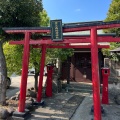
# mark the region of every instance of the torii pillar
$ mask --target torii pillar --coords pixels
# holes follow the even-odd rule
[[[98,53],[97,38],[97,29],[93,27],[90,32],[91,38],[91,61],[92,65],[91,63],[92,67],[91,65],[92,69],[92,76],[93,90],[93,96],[94,110],[94,120],[101,120],[101,110],[100,95],[100,87],[99,83],[100,85],[99,76],[99,70],[98,57]]]
[[[42,46],[42,52],[40,64],[40,74],[38,87],[37,100],[37,102],[41,102],[42,96],[42,90],[43,78],[44,68],[45,62],[46,50],[46,46],[44,43]]]
[[[22,69],[21,83],[20,88],[20,95],[18,109],[19,112],[24,112],[25,108],[26,93],[27,83],[28,70],[29,62],[30,47],[29,40],[30,42],[30,34],[32,33],[28,32],[25,32],[24,48],[23,52],[23,56],[22,60],[23,58]]]

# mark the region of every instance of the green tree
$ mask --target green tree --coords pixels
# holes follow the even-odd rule
[[[29,67],[34,67],[35,69],[35,77],[34,75],[35,80],[34,87],[36,92],[37,92],[38,80],[39,73],[40,71],[39,72],[40,68],[41,52],[41,49],[33,49],[31,46],[30,58]],[[46,10],[43,9],[39,14],[40,17],[40,21],[39,26],[48,26],[49,24],[50,19],[47,14]]]
[[[43,11],[39,13],[41,19],[40,24],[40,26],[48,26],[50,21],[50,19],[47,14],[46,10],[43,9]]]
[[[12,46],[12,47],[7,44],[5,44],[4,47],[5,55],[6,57],[8,70],[10,74],[14,72],[18,74],[22,71],[20,71],[21,69],[22,51],[23,47],[21,46],[16,46],[18,45]],[[39,67],[41,53],[41,49],[33,49],[31,46],[30,52],[31,50],[30,55],[30,59],[29,66],[30,68],[33,67],[35,68],[35,82],[34,86],[36,91],[37,91],[37,84],[39,73]],[[62,61],[68,58],[67,57],[67,56],[71,56],[73,52],[72,51],[74,50],[70,49],[47,49],[46,62],[46,63],[52,59],[50,58],[58,58],[62,60]],[[46,11],[44,9],[43,11],[39,13],[40,19],[39,25],[42,26],[48,26],[49,24],[49,22],[50,18],[48,16]],[[32,35],[33,39],[35,39],[36,35]],[[8,59],[10,58],[12,57],[10,56],[14,56],[14,59]],[[37,37],[39,37],[39,34],[37,34]],[[11,51],[11,52],[7,52],[10,51]],[[13,63],[12,65],[10,64]],[[12,52],[12,54],[10,53]]]
[[[10,76],[13,72],[17,74],[21,74],[22,60],[22,54],[23,46],[21,45],[9,45],[7,42],[4,46],[4,50],[7,63],[7,68],[9,72]],[[40,64],[39,66],[40,61],[41,57],[40,59],[41,53],[41,49],[33,49],[31,46],[30,48],[30,53],[29,68],[30,68],[34,67],[35,69],[35,85],[34,85],[36,92],[37,90],[37,84],[39,73],[39,68]],[[40,21],[39,22],[39,26],[48,26],[49,24],[49,20],[50,20],[48,16],[46,11],[45,10],[41,10],[43,11],[39,12],[39,17]],[[32,35],[34,39],[34,37],[37,35]]]
[[[15,73],[19,75],[20,73],[21,75],[22,62],[22,58],[23,46],[21,45],[9,45],[8,41],[7,43],[3,45],[3,48],[6,60],[7,66],[8,76],[9,76],[13,73]]]
[[[58,74],[61,74],[62,62],[63,62],[69,58],[67,57],[71,57],[73,55],[74,51],[74,49],[48,49],[47,52],[47,59],[48,57],[47,61],[50,63],[53,61],[50,61],[54,59],[57,58],[58,60]],[[52,57],[53,59],[51,59]]]
[[[43,10],[42,1],[43,0],[0,0],[0,67],[0,91],[0,104],[2,105],[6,103],[6,83],[7,73],[5,57],[3,51],[3,44],[11,39],[9,35],[5,34],[2,30],[2,27],[27,27],[38,26],[40,22],[40,17],[39,12]],[[13,55],[12,57],[14,57]]]
[[[111,21],[120,20],[120,0],[112,0],[112,1],[109,8],[106,19],[104,20],[107,21]],[[103,52],[106,56],[111,57],[112,57],[110,54],[109,50],[119,47],[120,47],[120,43],[118,42],[114,43],[110,43],[110,49],[103,49]],[[116,28],[112,29],[107,29],[103,31],[106,33],[116,33],[117,36],[120,36],[120,28]]]

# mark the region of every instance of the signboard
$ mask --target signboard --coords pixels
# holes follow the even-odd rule
[[[51,37],[52,41],[63,41],[63,37],[62,24],[62,20],[52,20],[50,21],[51,33]]]

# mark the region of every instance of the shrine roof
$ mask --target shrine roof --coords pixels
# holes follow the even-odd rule
[[[83,22],[69,23],[64,23],[66,24],[63,23],[62,27],[66,29],[68,28],[72,28],[85,27],[100,26],[102,26],[106,25],[110,27],[110,25],[115,24],[113,25],[118,24],[120,24],[120,20],[116,21],[111,21],[107,22],[101,21],[97,21]],[[52,28],[48,27],[45,27],[41,26],[39,27],[4,27],[3,30],[49,30]],[[99,29],[103,29],[100,27],[100,28],[98,27]]]

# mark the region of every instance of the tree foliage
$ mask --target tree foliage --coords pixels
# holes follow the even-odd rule
[[[67,60],[68,56],[69,56],[69,57],[73,55],[73,49],[48,49],[47,53],[49,56],[48,60],[50,60],[50,58],[57,58],[61,60],[62,61],[63,61]]]
[[[13,72],[16,72],[14,73],[19,74],[21,69],[22,52],[23,46],[18,45],[10,46],[8,43],[4,45],[4,50],[7,62],[7,67],[10,74]],[[47,49],[46,58],[46,64],[50,62],[51,58],[58,58],[62,60],[63,61],[67,59],[67,57],[72,55],[73,53],[73,49]],[[41,49],[36,49],[32,48],[32,45],[30,48],[31,53],[30,51],[30,55],[29,66],[30,68],[34,67],[36,71],[35,71],[36,73],[39,72],[39,66],[41,65],[39,65],[41,58]],[[48,16],[46,11],[44,9],[43,11],[39,13],[40,19],[41,20],[39,24],[41,26],[48,26],[49,24],[50,18]],[[14,64],[12,65],[11,66],[11,61]],[[11,51],[11,52],[9,52],[7,51]],[[10,57],[14,56],[13,57],[13,58]],[[11,53],[12,51],[12,54]],[[12,59],[9,59],[10,58]]]
[[[48,26],[49,24],[50,19],[47,14],[47,12],[43,9],[38,7],[42,6],[42,3],[41,5],[39,4],[36,6],[37,5],[31,2],[35,1],[36,0],[27,0],[24,2],[28,1],[32,3],[29,4],[31,5],[26,5],[24,6],[22,1],[20,0],[17,1],[21,3],[18,5],[17,5],[15,0],[12,2],[15,2],[15,6],[17,6],[18,7],[13,10],[15,12],[11,14],[14,16],[14,15],[17,17],[11,17],[10,21],[11,19],[12,23],[14,21],[18,21],[16,22],[7,26],[4,27],[6,27],[10,26],[15,27],[27,27],[44,26]],[[14,73],[19,74],[21,72],[22,62],[22,52],[23,46],[17,45],[13,46],[9,46],[8,43],[4,45],[4,52],[6,57],[7,63],[7,67],[10,75],[12,72],[16,72]],[[63,60],[67,59],[67,56],[71,56],[73,52],[73,50],[71,49],[47,49],[46,60],[46,65],[51,58],[61,58],[59,59]],[[41,56],[41,49],[34,49],[31,45],[30,50],[30,55],[29,66],[30,68],[33,67],[35,68],[35,73],[36,73],[40,72],[39,71]],[[32,34],[32,39],[35,39],[41,37],[41,35],[39,34]],[[29,11],[35,6],[37,7],[31,10],[35,10],[33,11],[35,12],[31,11],[31,13],[26,13],[25,15],[25,10],[28,11]],[[16,16],[16,10],[18,10],[20,9],[19,14],[21,15]],[[27,10],[23,7],[25,7],[28,8],[26,6],[30,6],[29,7],[30,10]],[[22,6],[24,9],[24,11],[22,11]],[[9,3],[9,7],[11,4],[12,3]],[[20,23],[21,24],[16,24],[14,23]],[[37,77],[34,78],[36,79],[35,82],[37,79]],[[15,38],[18,39],[18,38],[14,36]],[[22,18],[22,23],[21,21]],[[21,38],[20,35],[19,37]],[[40,0],[39,2],[41,2]],[[38,75],[40,74],[36,74]],[[22,16],[24,17],[21,17]],[[28,20],[30,21],[27,21]],[[26,23],[27,22],[29,23]],[[13,40],[13,37],[12,38]]]
[[[5,27],[27,27],[38,26],[40,21],[39,15],[40,11],[44,10],[43,9],[42,2],[42,0],[0,0],[0,26]]]
[[[112,0],[112,1],[109,8],[106,19],[105,20],[105,21],[109,21],[120,20],[120,0]],[[110,54],[109,50],[116,49],[114,48],[120,47],[120,43],[118,42],[115,43],[115,42],[111,43],[110,44],[110,49],[103,49],[103,52],[106,56],[111,57],[112,57]],[[120,28],[115,28],[111,29],[107,29],[103,31],[106,33],[116,33],[117,36],[120,36]]]
[[[111,21],[120,20],[120,1],[118,0],[112,0],[112,4],[111,2],[107,15],[107,16],[105,20],[106,21]],[[120,28],[115,29],[117,28],[113,29],[108,29],[104,31],[107,33],[116,33],[119,37],[120,35]]]
[[[43,21],[40,14],[43,12],[43,9],[42,0],[0,0],[0,22],[1,20],[0,25],[2,27],[31,27],[40,26],[40,23]],[[19,66],[20,65],[21,59],[19,59],[22,55],[22,51],[21,53],[23,47],[21,46],[8,46],[8,44],[7,44],[4,46],[5,50],[6,58],[8,65],[9,72],[12,71],[16,71],[20,68],[19,67],[15,67],[15,64]],[[18,39],[18,37],[14,38],[12,37],[9,38],[13,39]],[[45,12],[45,9],[43,15],[48,13]],[[10,64],[12,60],[13,65],[10,65]],[[46,24],[47,24],[46,21],[43,23]],[[4,39],[4,43],[6,40],[7,39]],[[20,35],[19,36],[21,39]],[[19,65],[18,63],[19,61]],[[10,51],[12,52],[9,52]]]
[[[9,74],[10,76],[13,72],[17,74],[21,74],[22,62],[22,56],[23,46],[21,45],[9,45],[8,43],[4,45],[4,50],[6,58],[7,64],[7,68],[9,72]],[[37,77],[39,74],[38,75],[40,65],[39,65],[41,57],[41,49],[35,49],[31,47],[33,46],[30,46],[30,52],[29,67],[30,68],[34,67],[35,69],[35,75],[36,73],[35,81],[37,81]],[[39,11],[39,13],[37,17],[39,18],[38,25],[36,26],[48,26],[49,24],[49,18],[46,11],[44,9],[41,11]],[[42,35],[37,34],[36,36],[36,34],[32,34],[32,39],[36,39],[34,38],[39,37]],[[36,82],[35,84],[37,84]],[[19,37],[20,39],[20,36]],[[18,37],[17,38],[18,40]]]
[[[9,45],[8,41],[6,44],[5,43],[3,47],[6,60],[7,66],[8,76],[9,76],[13,73],[15,73],[19,75],[20,73],[21,75],[22,61],[22,56],[23,50],[23,46],[19,45]]]
[[[6,86],[7,72],[5,58],[3,51],[3,45],[5,42],[10,40],[14,37],[19,38],[15,36],[14,36],[10,37],[7,33],[6,35],[2,29],[2,27],[27,27],[38,26],[40,22],[40,17],[39,13],[43,10],[42,1],[43,0],[0,0],[0,61],[1,59],[0,64],[1,66],[2,64],[0,80],[1,81],[0,88],[0,104],[5,104],[6,96]],[[8,55],[8,59],[10,60],[14,60],[13,58],[17,59],[18,60],[14,55],[12,56],[11,54],[11,59]],[[13,68],[15,67],[13,63],[11,66],[11,69],[13,66]],[[17,48],[12,49],[15,51],[16,51]],[[17,51],[16,54],[18,54]],[[14,68],[17,69],[17,68],[18,67]],[[20,37],[21,39],[21,34]],[[19,48],[18,51],[20,50]],[[7,65],[9,66],[8,63]],[[8,50],[7,52],[9,52]],[[12,50],[11,51],[12,53]]]
[[[48,26],[49,24],[50,18],[49,18],[47,13],[46,10],[43,9],[42,12],[39,13],[41,19],[40,24],[40,26]]]

